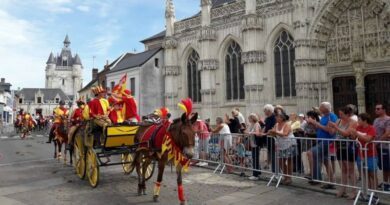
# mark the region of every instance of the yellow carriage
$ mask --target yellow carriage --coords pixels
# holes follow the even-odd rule
[[[135,140],[136,134],[138,130],[139,126],[135,125],[126,125],[110,126],[106,128],[104,135],[100,140],[95,134],[102,134],[102,130],[91,124],[92,122],[86,122],[85,126],[81,126],[77,131],[74,137],[74,149],[73,160],[76,173],[82,180],[87,176],[89,183],[94,189],[99,183],[100,172],[99,168],[101,167],[117,165],[122,165],[125,174],[130,174],[134,168],[132,163],[134,158],[134,154],[139,145]],[[147,169],[146,174],[146,181],[152,177],[155,167],[155,163],[151,163]],[[120,156],[120,162],[103,162],[101,158],[107,158],[111,156]]]

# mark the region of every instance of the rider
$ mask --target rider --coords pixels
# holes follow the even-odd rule
[[[76,108],[73,112],[70,120],[71,122],[71,127],[69,128],[68,135],[68,144],[66,145],[66,149],[69,150],[71,146],[70,145],[72,144],[73,136],[75,132],[80,125],[83,120],[83,115],[82,115],[84,107],[85,107],[85,103],[82,99],[78,99],[80,100],[76,101],[78,108]]]
[[[107,126],[112,125],[111,121],[108,116],[109,112],[109,103],[107,99],[105,99],[106,93],[106,92],[101,86],[97,86],[92,88],[92,89],[93,94],[94,92],[95,98],[88,103],[89,113],[89,118],[91,118],[95,124],[103,128],[103,133]]]
[[[67,117],[68,113],[68,111],[65,107],[65,103],[62,99],[59,103],[59,107],[55,108],[53,112],[54,116],[54,122],[52,127],[51,128],[49,135],[49,140],[45,143],[51,143],[51,142],[54,138],[54,130],[59,126],[60,126],[63,117]]]
[[[112,123],[115,124],[120,124],[124,122],[123,104],[124,103],[118,100],[112,96],[108,100],[110,104],[110,106],[114,107],[110,110],[109,117]]]

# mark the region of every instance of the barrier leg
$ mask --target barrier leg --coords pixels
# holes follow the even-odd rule
[[[354,201],[354,204],[352,205],[356,205],[357,204],[361,194],[362,193],[361,190],[359,190]]]

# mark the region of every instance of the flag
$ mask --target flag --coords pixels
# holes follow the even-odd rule
[[[124,92],[126,89],[127,73],[120,79],[120,80],[118,84],[114,86],[113,90],[111,91],[114,93],[120,94]]]

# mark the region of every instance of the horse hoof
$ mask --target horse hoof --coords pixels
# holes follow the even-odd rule
[[[186,201],[182,201],[178,204],[183,205],[187,204],[184,202]]]
[[[159,196],[158,195],[154,195],[153,198],[154,203],[155,202],[156,202],[160,201],[158,199]]]

